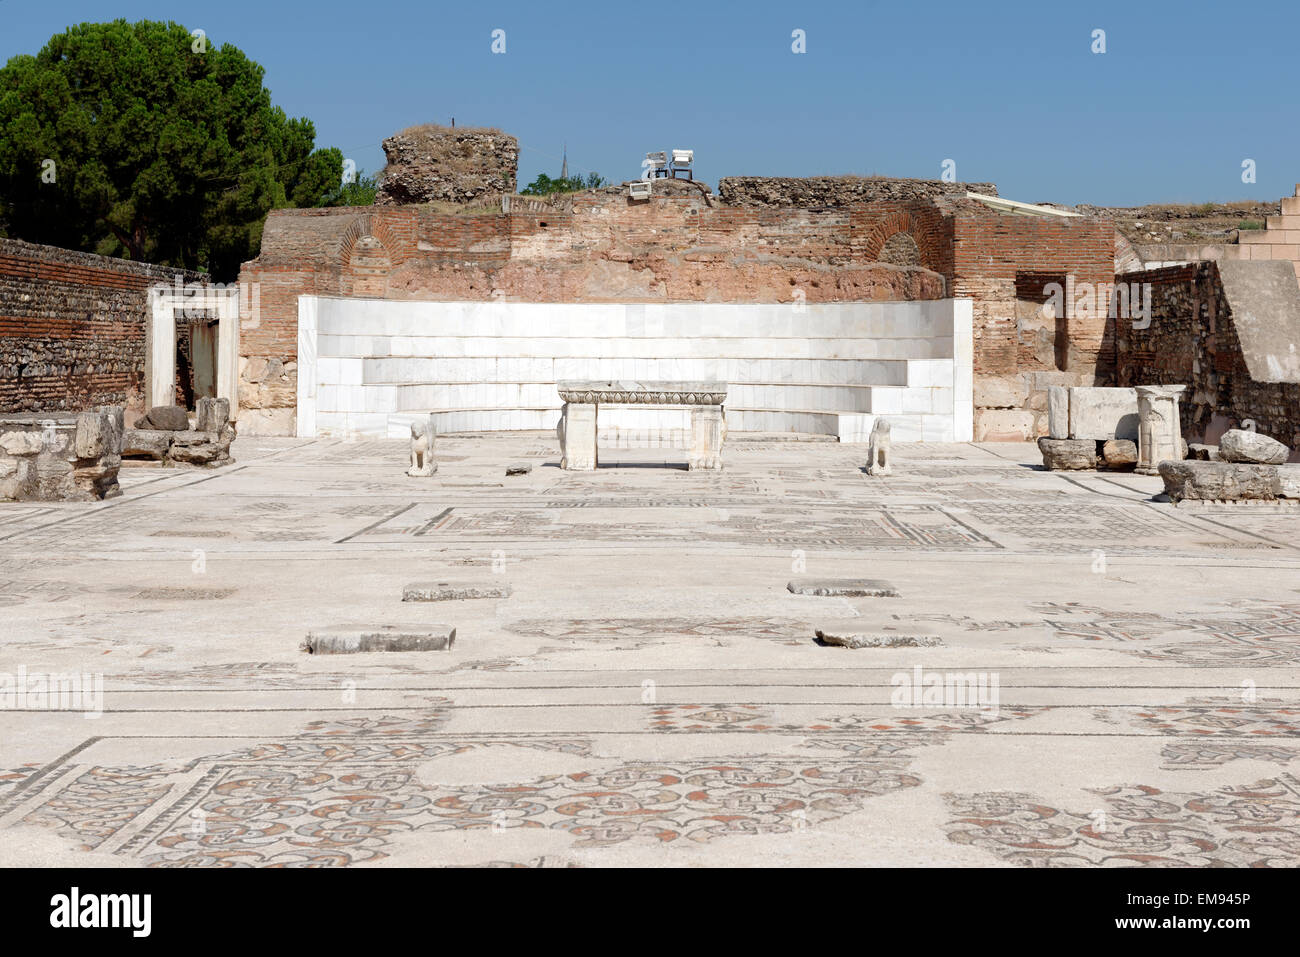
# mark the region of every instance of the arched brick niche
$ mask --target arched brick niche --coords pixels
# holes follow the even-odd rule
[[[387,293],[389,276],[393,267],[392,259],[386,246],[379,238],[371,235],[360,236],[351,246],[348,257],[343,264],[342,281],[343,292],[348,295],[372,297],[383,297]]]
[[[407,260],[410,243],[404,234],[410,231],[402,222],[392,223],[387,215],[365,214],[353,220],[339,238],[338,262],[340,271],[340,290],[344,295],[383,296],[387,293],[389,274]]]
[[[941,213],[932,207],[924,209],[892,208],[894,204],[873,204],[852,217],[855,255],[866,261],[883,262],[895,265],[919,266],[947,275],[951,274],[951,241],[944,238]]]
[[[877,259],[881,262],[901,266],[922,266],[919,245],[909,232],[900,231],[892,235],[882,246]]]

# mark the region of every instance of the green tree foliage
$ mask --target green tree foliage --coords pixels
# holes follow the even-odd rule
[[[521,191],[521,195],[530,195],[543,196],[558,193],[573,192],[588,189],[594,189],[607,185],[607,181],[597,173],[591,172],[586,176],[558,177],[553,179],[545,174],[539,174],[536,179]]]
[[[323,205],[330,207],[368,206],[373,205],[378,191],[378,183],[376,178],[368,174],[363,170],[358,170],[354,181],[342,183],[327,197]]]
[[[265,215],[273,208],[320,206],[339,191],[343,159],[338,149],[314,150],[315,128],[307,118],[288,118],[263,85],[264,69],[230,44],[215,47],[176,23],[83,23],[57,35],[35,56],[15,56],[0,71],[0,217],[11,237],[208,271],[221,280],[235,277],[241,262],[257,254]]]

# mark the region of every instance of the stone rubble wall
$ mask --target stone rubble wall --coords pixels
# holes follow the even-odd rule
[[[143,406],[145,383],[145,338],[149,287],[159,284],[174,285],[178,271],[170,268],[0,238],[0,413],[31,411],[78,411],[105,405],[120,405],[136,410]],[[181,271],[182,282],[198,282],[200,275]]]
[[[1237,295],[1232,286],[1268,278],[1243,275],[1225,286],[1222,269],[1287,270],[1282,263],[1201,263],[1117,275],[1116,282],[1151,283],[1152,295],[1151,322],[1147,328],[1136,328],[1130,319],[1115,320],[1116,383],[1120,385],[1155,384],[1185,384],[1189,387],[1180,406],[1183,432],[1187,440],[1215,444],[1224,432],[1253,419],[1256,431],[1300,450],[1300,381],[1263,381],[1253,376],[1238,328],[1238,309],[1245,315],[1247,296]],[[1299,330],[1290,334],[1278,333],[1272,346],[1283,354],[1300,349]],[[1294,452],[1291,461],[1300,461]]]
[[[131,459],[146,459],[172,466],[219,467],[233,463],[230,451],[236,432],[229,419],[230,405],[228,399],[204,397],[198,400],[193,423],[183,411],[173,407],[156,407],[133,428],[126,430],[121,443],[121,454]],[[150,421],[161,411],[177,421],[162,423],[164,427]]]
[[[382,142],[388,163],[380,175],[381,188],[376,198],[376,205],[399,205],[435,202],[470,203],[488,197],[515,194],[519,146],[516,138],[495,129],[477,128],[453,128],[429,124],[407,128]]]
[[[71,415],[42,414],[0,415],[0,501],[92,501],[119,495],[118,477],[123,441],[123,409],[118,406]]]
[[[935,180],[883,177],[837,176],[794,177],[737,176],[721,178],[718,182],[718,194],[723,203],[731,206],[787,209],[794,208],[841,208],[881,201],[918,200],[930,199],[940,196],[963,196],[968,192],[997,196],[997,186],[992,183],[964,183]]]

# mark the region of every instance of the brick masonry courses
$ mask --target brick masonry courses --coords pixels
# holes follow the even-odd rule
[[[0,412],[53,411],[81,411],[104,405],[122,405],[137,411],[143,404],[145,381],[145,341],[148,289],[156,284],[174,285],[178,270],[0,238]],[[199,280],[198,274],[179,272],[184,283]]]
[[[260,257],[244,265],[240,281],[259,283],[260,316],[241,322],[241,409],[261,409],[267,431],[292,431],[293,377],[279,374],[297,360],[297,296],[305,294],[399,299],[558,302],[631,302],[686,301],[752,303],[922,300],[965,295],[975,299],[975,374],[979,378],[1013,381],[1016,404],[984,434],[1029,439],[1045,432],[1046,387],[1053,384],[1095,384],[1106,375],[1105,319],[1071,315],[1047,324],[1045,348],[1042,325],[1027,324],[1017,314],[1041,308],[1041,295],[1028,305],[1017,297],[1017,276],[1070,274],[1079,282],[1110,282],[1114,274],[1115,232],[1109,221],[1011,216],[995,213],[978,203],[953,197],[885,200],[846,208],[740,207],[723,205],[703,191],[632,201],[622,192],[602,191],[574,195],[552,210],[458,215],[423,206],[274,211],[267,220]],[[915,241],[917,266],[898,266],[879,261],[890,239],[902,232]],[[256,380],[269,360],[278,366],[273,395]]]

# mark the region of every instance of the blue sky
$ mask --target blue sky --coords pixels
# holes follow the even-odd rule
[[[29,0],[0,0],[0,59],[35,51],[71,23],[113,19],[170,19],[204,31],[214,43],[232,42],[264,66],[275,104],[316,122],[318,145],[339,147],[364,170],[383,167],[382,138],[420,121],[497,126],[520,138],[520,185],[542,172],[556,174],[566,142],[572,171],[594,170],[614,181],[636,177],[647,149],[695,148],[698,177],[713,184],[724,175],[877,174],[937,178],[945,159],[954,159],[959,180],[997,182],[1001,194],[1022,200],[1113,205],[1243,199],[1276,200],[1300,183],[1300,68],[1292,51],[1300,36],[1298,0],[1071,2],[715,2],[641,4],[404,2],[279,4],[268,0],[34,3]],[[1256,160],[1257,183],[1241,182],[1242,160]],[[506,53],[491,53],[493,29],[506,30]],[[805,30],[807,53],[790,52],[794,29]],[[1093,30],[1105,30],[1106,53],[1092,53]]]

